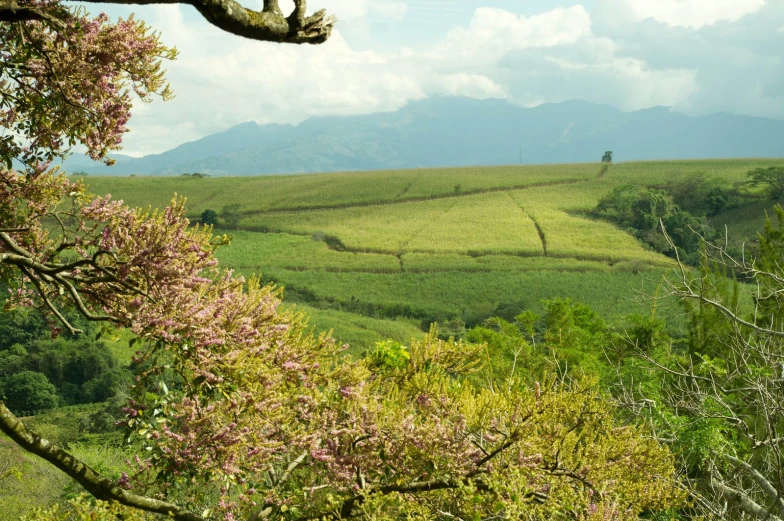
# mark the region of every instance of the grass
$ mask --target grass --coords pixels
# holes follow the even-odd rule
[[[0,521],[15,521],[38,507],[45,507],[82,491],[81,486],[49,463],[26,452],[0,432],[0,470],[7,467],[13,470],[7,474],[0,472],[0,494]],[[79,430],[80,420],[103,408],[104,403],[62,407],[46,413],[22,419],[26,426],[48,440],[63,445],[80,460],[109,477],[119,478],[121,473],[128,470],[125,462],[131,457],[115,443],[105,443],[104,435],[89,435],[85,438]]]
[[[320,232],[338,238],[345,247],[360,251],[395,253],[424,227],[438,218],[455,204],[454,199],[440,199],[426,202],[406,202],[390,205],[296,212],[257,215],[243,221],[242,226],[254,229],[269,230],[308,235]]]
[[[238,230],[215,230],[233,235],[233,244],[218,251],[220,262],[244,274],[259,273],[266,279],[286,287],[285,299],[303,306],[317,330],[333,329],[336,337],[361,350],[388,336],[402,341],[432,320],[458,318],[472,325],[496,314],[527,308],[538,309],[540,300],[566,296],[588,303],[608,319],[633,311],[648,312],[647,304],[634,304],[635,290],[653,294],[658,279],[672,261],[644,247],[626,231],[585,216],[601,197],[621,184],[664,184],[699,174],[719,178],[730,184],[744,180],[747,171],[759,167],[784,164],[784,160],[745,160],[635,162],[614,165],[605,172],[598,164],[483,167],[234,178],[87,178],[91,190],[101,194],[109,192],[135,205],[163,206],[175,191],[188,197],[190,215],[196,217],[207,207],[219,211],[225,204],[242,204],[243,217]],[[727,213],[725,222],[747,236],[760,226],[761,208],[748,208]],[[678,308],[660,311],[678,323]],[[713,226],[724,224],[718,217]]]
[[[296,309],[305,313],[309,316],[309,324],[317,331],[331,331],[335,338],[349,347],[348,354],[360,355],[364,350],[372,347],[378,342],[390,339],[406,344],[413,338],[419,338],[424,336],[424,332],[419,328],[419,324],[415,321],[400,318],[388,320],[373,318],[334,309],[320,309],[305,305],[297,305]]]
[[[611,168],[607,178],[615,182],[624,183],[659,184],[676,181],[680,178],[701,174],[711,177],[715,177],[730,183],[746,180],[746,173],[754,168],[773,166],[784,166],[784,159],[722,159],[720,160],[690,160],[668,161],[649,161],[622,163],[615,165]]]
[[[510,271],[466,272],[457,271],[443,272],[386,274],[362,273],[336,273],[321,271],[297,271],[275,270],[268,275],[286,287],[285,294],[293,300],[304,301],[315,307],[336,309],[378,318],[405,317],[419,321],[424,328],[432,321],[442,322],[458,317],[470,325],[474,325],[491,316],[504,314],[510,318],[526,308],[541,312],[540,302],[545,299],[570,298],[585,302],[607,318],[616,318],[634,312],[646,314],[650,312],[650,302],[645,300],[645,295],[653,295],[664,270],[655,269],[639,272],[632,267],[623,266],[613,269],[581,271],[535,270],[523,272]],[[680,310],[675,307],[661,312],[675,324],[679,323]]]
[[[543,255],[543,248],[533,222],[527,214],[519,208],[506,192],[500,192],[455,198],[452,205],[437,218],[420,224],[422,228],[404,244],[405,251],[418,252],[447,252],[515,253],[529,255]]]
[[[775,219],[774,204],[770,201],[758,201],[730,209],[711,219],[710,224],[720,232],[726,231],[726,241],[728,246],[738,251],[742,248],[754,250],[758,245],[757,234],[762,231],[766,216]]]
[[[445,271],[483,272],[508,271],[512,272],[535,271],[574,271],[578,272],[595,271],[608,271],[614,268],[605,262],[589,261],[567,258],[556,258],[540,256],[492,255],[461,254],[451,253],[419,253],[415,252],[402,255],[402,261],[403,271],[411,273],[421,273]]]
[[[461,194],[589,178],[596,175],[598,168],[595,164],[451,168],[277,176],[231,177],[216,178],[168,177],[87,177],[86,181],[91,191],[101,194],[110,193],[130,205],[161,207],[168,203],[174,193],[187,197],[191,215],[196,217],[207,208],[218,210],[229,204],[241,204],[248,214],[273,210],[292,210],[323,207],[362,206],[442,197],[455,195],[455,188],[459,185]]]
[[[284,233],[256,233],[239,230],[231,232],[232,242],[228,247],[218,248],[217,255],[220,262],[245,274],[258,273],[263,274],[270,267],[292,270],[310,270],[392,272],[399,271],[400,267],[398,259],[392,255],[372,253],[344,252],[334,250],[323,240],[314,240],[309,234],[299,235]]]

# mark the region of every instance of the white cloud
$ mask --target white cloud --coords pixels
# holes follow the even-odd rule
[[[574,99],[585,99],[593,102],[609,104],[625,110],[635,110],[659,105],[670,106],[675,105],[697,91],[696,70],[669,68],[660,69],[651,67],[642,60],[621,55],[611,39],[594,36],[581,39],[578,44],[554,47],[543,52],[535,49],[525,49],[507,54],[493,78],[506,87],[509,99],[527,107],[538,101],[558,102]]]
[[[336,14],[341,22],[351,22],[363,19],[367,16],[369,8],[370,0],[318,0],[318,2],[308,2],[309,6],[309,11],[313,11],[314,5],[319,9],[326,9],[329,14]],[[280,0],[279,5],[284,14],[292,11],[294,5],[292,0]]]
[[[726,21],[733,22],[748,14],[756,12],[764,5],[765,0],[622,0],[633,20],[638,21],[652,19],[673,26],[696,28],[712,25],[720,21]]]
[[[178,97],[172,102],[135,107],[131,133],[126,138],[127,152],[137,155],[160,151],[245,121],[295,123],[312,116],[355,114],[394,110],[410,101],[437,94],[505,98],[523,107],[578,98],[634,110],[661,104],[692,112],[735,111],[766,115],[766,107],[773,107],[781,118],[784,114],[782,63],[777,52],[784,10],[771,3],[735,24],[703,25],[740,17],[763,0],[600,0],[595,13],[579,5],[555,9],[533,16],[523,16],[495,8],[478,8],[464,26],[454,28],[430,45],[383,46],[391,51],[363,50],[346,40],[374,27],[379,17],[386,19],[389,28],[407,16],[408,3],[398,0],[319,0],[319,5],[338,15],[341,22],[328,43],[317,46],[292,46],[249,41],[221,32],[183,6],[161,6],[145,9],[141,15],[162,32],[164,40],[180,48],[181,58],[169,66],[169,77]],[[650,23],[649,16],[666,23]],[[608,12],[616,22],[608,24]]]
[[[354,51],[336,30],[327,43],[317,46],[280,45],[237,39],[201,22],[186,21],[177,6],[165,6],[155,10],[161,21],[154,26],[165,26],[166,41],[180,49],[180,57],[167,66],[167,75],[175,92],[175,99],[167,103],[136,104],[131,124],[132,132],[126,135],[124,153],[139,155],[162,151],[176,145],[248,120],[264,123],[296,123],[312,116],[364,113],[397,109],[409,101],[425,97],[420,81],[409,74],[408,67],[395,65],[390,58],[371,51]]]
[[[408,11],[408,6],[404,1],[384,0],[378,0],[372,4],[372,8],[378,16],[391,20],[400,20],[404,18]]]
[[[456,28],[449,32],[445,39],[425,54],[432,60],[438,62],[439,66],[469,67],[488,64],[499,60],[509,50],[536,47],[545,47],[573,43],[590,34],[590,18],[586,10],[581,6],[575,6],[567,9],[559,8],[549,12],[530,17],[519,16],[500,9],[488,8],[479,8],[475,12],[469,26],[465,28]]]
[[[463,96],[481,99],[490,98],[504,98],[508,96],[505,88],[486,76],[479,74],[456,73],[454,74],[438,75],[432,80],[428,86],[428,91],[438,94],[447,94],[453,96]]]

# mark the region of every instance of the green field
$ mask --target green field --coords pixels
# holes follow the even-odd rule
[[[333,330],[337,339],[361,350],[386,337],[404,340],[434,322],[476,325],[492,315],[511,316],[525,309],[540,310],[540,300],[564,297],[584,301],[610,320],[632,312],[648,313],[651,303],[644,296],[654,294],[663,274],[673,265],[670,259],[648,248],[624,230],[586,216],[601,197],[622,184],[663,185],[700,174],[721,180],[728,186],[743,179],[752,168],[784,164],[782,160],[718,160],[621,163],[606,169],[594,164],[453,168],[282,176],[218,178],[166,177],[86,178],[91,191],[110,194],[136,206],[162,206],[176,193],[188,198],[189,215],[196,220],[206,208],[219,212],[227,204],[240,204],[242,217],[238,229],[215,229],[233,235],[232,245],[217,251],[222,263],[244,274],[260,273],[264,279],[285,287],[284,299],[307,311],[316,330]],[[769,205],[730,210],[714,219],[715,224],[752,238]],[[656,309],[677,325],[679,308],[665,304]]]

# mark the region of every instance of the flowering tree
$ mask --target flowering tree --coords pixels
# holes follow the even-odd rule
[[[339,360],[340,349],[330,337],[309,334],[300,315],[280,310],[277,290],[219,269],[213,251],[227,240],[213,237],[210,228],[189,226],[181,198],[159,212],[133,209],[109,198],[90,197],[82,183],[60,175],[47,164],[77,142],[85,145],[91,158],[109,161],[106,153],[119,147],[131,106],[130,90],[143,99],[170,96],[160,63],[175,56],[143,23],[132,18],[115,22],[67,9],[55,1],[16,3],[0,2],[0,121],[6,132],[0,144],[0,277],[11,285],[6,306],[39,307],[49,318],[53,329],[79,333],[63,311],[72,307],[90,321],[111,323],[134,332],[140,373],[125,422],[139,453],[122,476],[103,476],[65,450],[34,434],[0,402],[0,429],[21,447],[60,468],[96,498],[116,504],[73,503],[77,511],[91,510],[91,519],[120,515],[136,520],[151,512],[180,520],[345,518],[390,519],[407,515],[426,518],[635,519],[641,512],[666,509],[681,499],[669,453],[638,427],[619,425],[609,404],[588,381],[568,384],[550,380],[530,390],[511,379],[503,387],[477,388],[462,376],[477,369],[481,347],[439,341],[434,333],[407,349],[386,344],[364,361]],[[295,13],[284,19],[274,1],[266,0],[261,14],[246,10],[233,1],[189,1],[217,27],[260,40],[317,43],[327,38],[333,20],[322,13],[305,17],[305,1],[295,1]],[[25,166],[16,171],[13,159]]]

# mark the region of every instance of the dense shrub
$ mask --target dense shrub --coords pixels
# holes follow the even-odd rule
[[[697,262],[700,236],[711,240],[715,234],[706,221],[705,216],[724,207],[727,201],[726,195],[721,188],[714,186],[709,188],[703,178],[698,177],[697,181],[689,180],[674,184],[666,190],[632,185],[621,185],[599,200],[593,214],[629,230],[636,236],[657,251],[673,256],[675,252],[660,228],[662,224],[682,258],[690,262]],[[682,201],[684,205],[700,213],[694,215],[675,202]],[[697,192],[690,198],[688,194],[692,188]]]
[[[211,209],[206,209],[201,215],[201,223],[204,225],[218,225],[218,213]]]
[[[119,365],[105,344],[94,340],[93,336],[82,335],[73,339],[66,334],[54,339],[50,328],[37,312],[9,312],[0,315],[0,328],[3,332],[0,342],[0,379],[8,384],[10,377],[26,372],[39,374],[40,378],[26,377],[29,385],[39,382],[47,389],[54,388],[55,406],[100,402],[110,398],[130,380],[130,372]],[[35,408],[23,408],[24,411],[39,411]]]
[[[0,393],[9,409],[16,414],[32,414],[52,409],[58,406],[59,400],[56,388],[43,374],[31,371],[23,371],[0,378]]]

